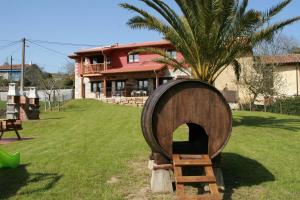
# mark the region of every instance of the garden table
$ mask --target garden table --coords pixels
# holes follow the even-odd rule
[[[21,140],[21,137],[19,133],[18,134],[18,130],[21,130],[22,129],[21,120],[11,119],[0,119],[0,132],[1,132],[0,136],[0,140],[1,140],[4,133],[4,132],[11,131],[15,131],[16,134],[19,140]]]

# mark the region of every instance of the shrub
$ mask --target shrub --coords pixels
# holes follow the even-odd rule
[[[286,114],[295,115],[300,115],[300,96],[297,96],[293,97],[289,97],[277,98],[275,102],[269,106],[268,105],[267,111],[270,112]]]
[[[292,115],[300,115],[300,96],[296,96],[292,97],[286,97],[276,98],[274,102],[270,105],[267,106],[266,111],[268,112],[285,114]],[[264,111],[264,105],[252,105],[252,111]],[[250,110],[250,108],[249,104],[242,104],[244,105],[240,105],[242,111],[243,110]]]

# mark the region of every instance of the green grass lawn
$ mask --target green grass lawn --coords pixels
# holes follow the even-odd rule
[[[21,151],[22,165],[16,169],[0,169],[0,200],[9,198],[16,199],[141,199],[145,197],[149,199],[173,199],[176,195],[152,195],[149,190],[150,172],[147,168],[147,160],[149,153],[149,149],[141,134],[140,123],[141,108],[105,104],[97,101],[89,100],[78,100],[65,103],[62,112],[42,112],[40,121],[28,121],[23,124],[24,129],[21,133],[23,137],[31,137],[35,139],[0,146],[10,152]],[[234,126],[232,136],[223,153],[224,175],[226,188],[225,199],[291,199],[300,199],[300,161],[299,157],[300,149],[300,117],[279,115],[266,113],[234,112]],[[4,137],[14,137],[14,133],[9,133]],[[181,132],[186,131],[183,127]]]

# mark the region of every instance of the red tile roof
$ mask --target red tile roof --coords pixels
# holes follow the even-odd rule
[[[159,65],[143,66],[127,66],[118,68],[114,68],[106,70],[101,72],[103,74],[107,74],[124,73],[137,72],[158,71],[162,70],[165,66],[160,64]]]
[[[288,54],[286,55],[280,55],[262,56],[258,57],[262,63],[267,64],[287,64],[300,63],[300,54]]]
[[[80,50],[69,56],[69,57],[73,57],[77,55],[76,54],[92,52],[107,51],[115,49],[126,49],[130,48],[147,47],[152,47],[166,45],[171,45],[171,43],[169,41],[165,40],[160,40],[162,41],[144,42],[138,43],[120,44],[116,44],[109,46],[105,46],[92,48],[84,49]]]
[[[11,68],[11,66],[9,65],[2,65],[4,66],[0,66],[0,70],[10,70]],[[21,70],[21,64],[14,64],[16,65],[12,65],[12,69],[15,70]],[[30,65],[27,65],[29,64],[25,65],[25,67]]]

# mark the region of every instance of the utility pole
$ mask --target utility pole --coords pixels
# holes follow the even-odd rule
[[[10,64],[10,74],[9,81],[12,82],[12,63],[13,59],[11,55]]]
[[[22,63],[21,70],[20,85],[20,90],[22,96],[24,93],[24,76],[25,60],[25,46],[26,40],[24,37],[22,40]]]

